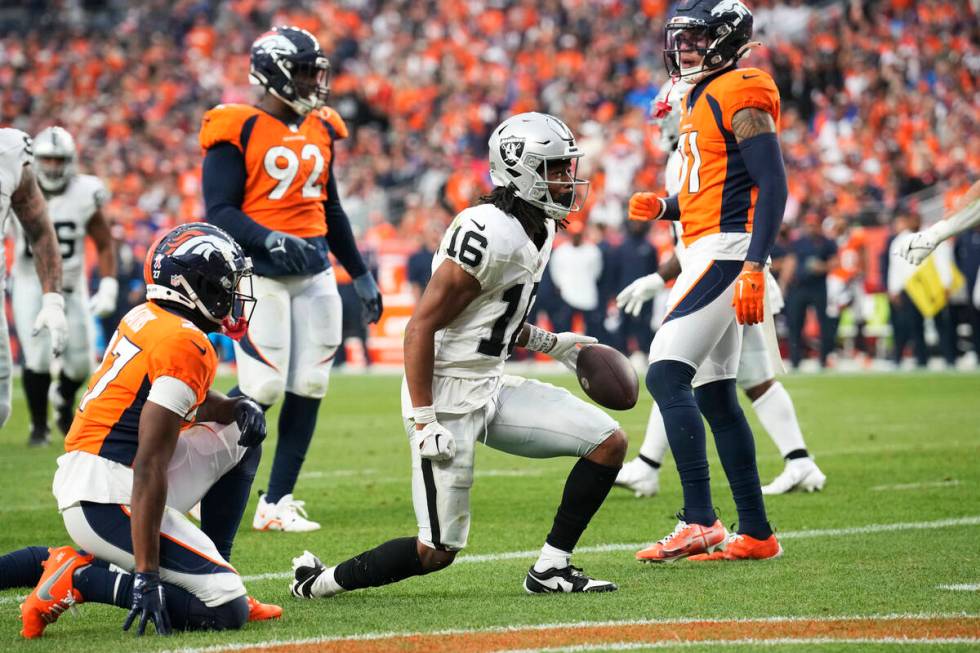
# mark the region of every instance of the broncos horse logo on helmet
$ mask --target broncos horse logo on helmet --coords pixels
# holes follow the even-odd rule
[[[301,116],[324,105],[329,94],[330,64],[315,37],[307,31],[296,27],[278,26],[256,38],[251,50],[250,83],[264,87],[270,93],[281,100]]]
[[[245,335],[255,300],[251,292],[252,263],[239,246],[224,230],[207,223],[190,223],[179,226],[160,237],[149,249],[144,268],[147,299],[174,307],[205,332],[220,331],[237,340]]]
[[[752,45],[753,19],[751,11],[739,0],[681,0],[665,26],[665,43],[663,55],[666,68],[669,75],[676,78],[683,78],[692,83],[696,83],[708,73],[734,64]],[[684,67],[681,62],[681,52],[697,52],[702,58],[700,65]]]

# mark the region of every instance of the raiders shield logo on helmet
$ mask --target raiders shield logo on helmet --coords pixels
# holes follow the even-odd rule
[[[523,154],[525,139],[517,137],[508,137],[501,140],[500,147],[500,151],[501,157],[506,165],[510,166],[514,166],[520,161]]]

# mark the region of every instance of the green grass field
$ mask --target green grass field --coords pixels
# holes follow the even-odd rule
[[[80,618],[65,616],[36,643],[20,640],[17,600],[26,590],[0,592],[0,649],[42,651],[145,651],[381,633],[404,633],[580,622],[801,617],[816,619],[878,615],[932,615],[964,619],[972,642],[928,645],[928,650],[966,650],[980,641],[980,594],[976,591],[949,591],[938,586],[980,583],[980,375],[932,374],[789,377],[783,381],[794,398],[808,445],[829,478],[825,492],[774,497],[768,501],[770,517],[787,551],[782,559],[768,562],[701,566],[687,561],[664,567],[642,566],[632,559],[636,546],[659,538],[672,529],[682,499],[676,474],[668,460],[658,498],[641,500],[616,488],[584,536],[574,562],[596,576],[618,581],[621,591],[607,595],[525,596],[521,584],[533,554],[493,558],[493,554],[537,550],[548,531],[571,460],[529,461],[482,448],[478,451],[470,546],[456,564],[444,572],[386,587],[308,603],[290,598],[285,577],[292,557],[309,548],[327,562],[339,561],[392,537],[415,534],[407,451],[400,422],[398,377],[335,375],[296,494],[324,529],[312,534],[255,533],[249,529],[255,498],[246,515],[232,559],[254,597],[285,606],[282,621],[250,624],[240,632],[135,638],[120,631],[124,611],[91,604],[82,606]],[[0,553],[31,544],[57,545],[69,543],[49,490],[61,439],[46,450],[28,450],[26,412],[18,387],[13,418],[2,432]],[[779,650],[911,650],[924,645],[909,642],[826,644],[817,640],[774,645]],[[748,409],[757,437],[760,470],[765,483],[783,468],[777,452]],[[651,402],[645,395],[636,409],[617,415],[632,440],[631,456],[639,446]],[[724,521],[733,523],[736,514],[717,458],[711,458],[715,500]],[[264,487],[272,457],[273,433],[254,489]],[[652,645],[620,643],[586,650],[650,650]],[[743,651],[757,646],[745,642],[694,648]],[[899,635],[914,638],[923,636],[913,625]],[[572,376],[546,379],[563,385],[574,384]],[[765,636],[763,625],[753,637]]]

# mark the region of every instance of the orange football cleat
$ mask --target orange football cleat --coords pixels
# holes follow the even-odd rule
[[[689,524],[680,520],[672,533],[647,548],[636,553],[636,559],[642,562],[670,562],[699,554],[710,553],[725,542],[729,534],[719,519],[712,526],[706,526],[695,524]]]
[[[761,560],[778,558],[784,553],[774,534],[764,540],[760,540],[744,534],[735,534],[728,541],[722,549],[709,553],[691,556],[690,561],[720,561]]]
[[[283,610],[281,606],[263,603],[248,595],[247,600],[249,609],[248,622],[276,619],[281,617]]]
[[[49,548],[49,558],[43,563],[44,571],[36,587],[20,606],[22,625],[21,635],[29,639],[41,637],[46,626],[52,624],[67,610],[84,601],[80,593],[74,588],[73,575],[76,570],[91,563],[93,556],[81,554],[70,546]]]

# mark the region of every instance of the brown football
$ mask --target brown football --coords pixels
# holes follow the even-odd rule
[[[636,373],[626,357],[614,348],[600,344],[593,344],[582,347],[577,360],[576,372],[580,385],[586,394],[595,402],[604,407],[615,410],[627,410],[634,407],[638,398],[639,385]]]

